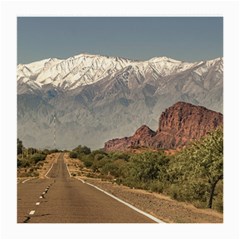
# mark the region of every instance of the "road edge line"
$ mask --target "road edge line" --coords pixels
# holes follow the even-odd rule
[[[48,178],[47,175],[50,171],[52,168],[54,164],[53,162],[51,166],[45,175],[43,175],[47,178]]]
[[[23,183],[23,184],[28,181],[31,180],[36,179],[34,178],[30,178],[28,179],[27,179],[21,182]]]
[[[47,178],[50,178],[48,177],[47,176],[47,175],[50,171],[52,168],[54,164],[59,158],[61,153],[59,153],[57,157],[57,159],[54,159],[52,164],[50,168],[44,176]]]
[[[71,177],[71,175],[69,169],[67,165],[67,163],[65,163],[66,167],[70,177]]]
[[[86,182],[85,183],[85,184],[89,184],[88,185],[93,187],[102,192],[118,201],[132,209],[141,214],[145,216],[158,223],[165,223],[165,222],[155,217],[150,214],[143,211],[130,204],[119,198],[113,195],[98,187],[90,183]],[[80,180],[82,181],[83,180],[79,179]]]

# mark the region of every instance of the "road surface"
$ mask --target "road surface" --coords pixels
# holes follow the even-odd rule
[[[20,223],[156,223],[155,221],[134,210],[113,198],[93,187],[74,178],[70,177],[66,164],[64,162],[63,153],[61,153],[56,163],[53,164],[51,169],[48,173],[46,179],[38,179],[38,178],[19,183],[17,189],[17,222]]]

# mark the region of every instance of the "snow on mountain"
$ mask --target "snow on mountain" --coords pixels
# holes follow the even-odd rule
[[[156,80],[163,77],[185,71],[203,63],[201,62],[190,63],[176,60],[166,57],[156,57],[146,61],[134,61],[124,58],[85,54],[80,54],[64,60],[55,58],[51,58],[27,64],[19,64],[17,68],[17,79],[19,84],[26,84],[30,86],[35,86],[35,88],[41,89],[42,87],[51,85],[65,90],[72,90],[78,87],[95,83],[107,77],[111,77],[118,74],[118,73],[126,68],[127,72],[132,69],[139,78],[144,77],[142,78],[150,77]],[[207,71],[215,62],[217,60],[211,60],[206,63],[204,68],[196,70],[196,74],[200,75]],[[125,73],[125,78],[127,79],[129,74],[130,73]]]
[[[18,121],[18,136],[27,146],[47,148],[53,147],[53,116],[56,116],[56,125],[57,147],[70,150],[80,144],[95,148],[103,147],[104,142],[113,138],[126,136],[142,125],[147,124],[151,129],[155,129],[158,125],[157,119],[164,110],[178,101],[182,101],[203,106],[215,111],[222,112],[223,106],[223,57],[207,61],[201,61],[192,63],[176,60],[166,57],[157,57],[144,61],[135,61],[123,58],[85,54],[81,54],[65,59],[51,58],[27,64],[21,64],[17,65]]]
[[[65,60],[53,59],[48,59],[24,65],[20,64],[17,69],[17,80],[26,83],[31,83],[28,81],[34,81],[39,87],[46,85],[51,84],[56,87],[67,89],[73,89],[79,86],[88,85],[98,81],[103,78],[110,74],[112,74],[126,66],[132,62],[130,60],[122,58],[117,58],[105,56],[93,55],[85,54],[81,54],[69,58]]]

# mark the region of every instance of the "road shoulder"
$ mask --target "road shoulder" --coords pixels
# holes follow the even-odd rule
[[[210,209],[199,209],[192,205],[192,204],[176,201],[165,195],[156,193],[152,193],[145,190],[137,189],[133,189],[125,186],[95,178],[91,178],[81,175],[76,174],[77,170],[81,164],[81,160],[69,159],[68,154],[64,154],[64,159],[67,165],[72,176],[80,180],[83,180],[98,187],[107,192],[142,210],[143,211],[148,213],[168,223],[223,223],[223,214]]]

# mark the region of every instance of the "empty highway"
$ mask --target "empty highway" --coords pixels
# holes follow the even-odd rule
[[[93,187],[70,176],[66,165],[64,162],[63,153],[61,153],[58,158],[57,162],[53,164],[45,179],[32,179],[18,184],[17,191],[17,222],[20,223],[98,223],[156,223],[155,221],[134,210],[113,198]]]

